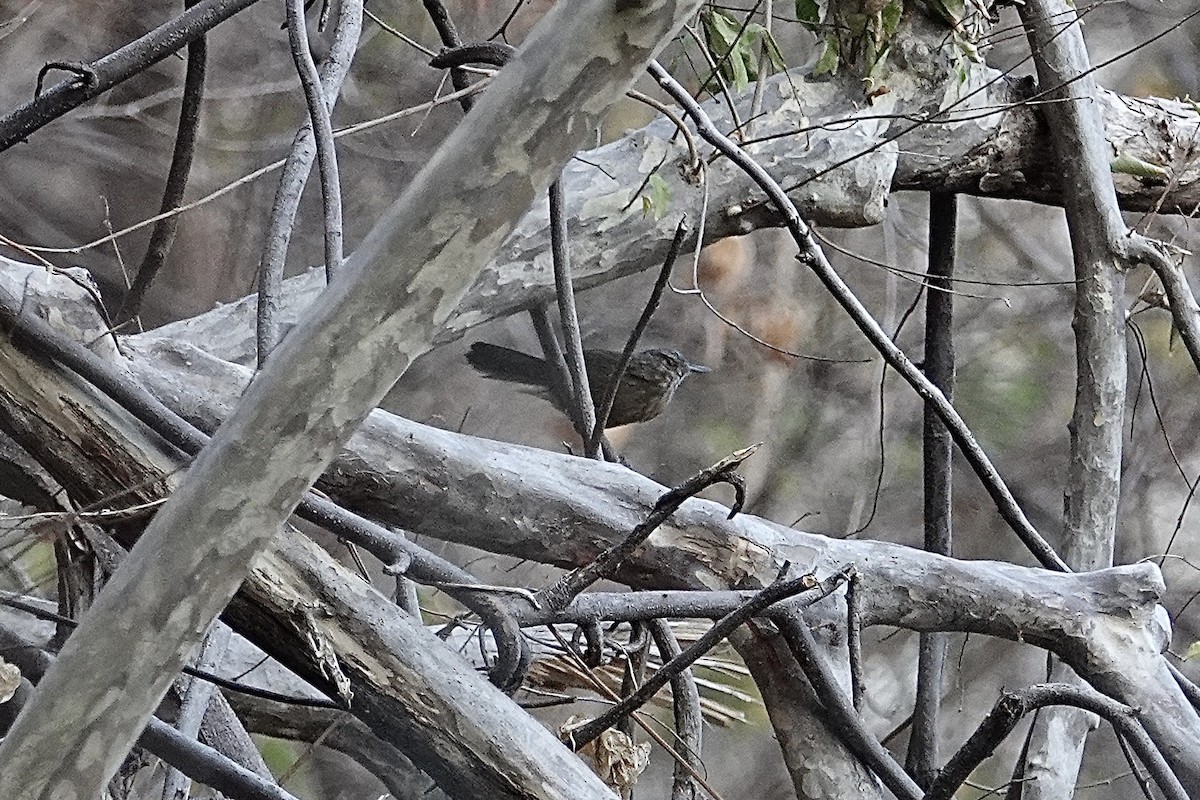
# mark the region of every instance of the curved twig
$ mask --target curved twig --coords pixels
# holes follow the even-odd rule
[[[1138,721],[1136,711],[1091,689],[1067,684],[1042,684],[1004,693],[975,732],[943,768],[931,786],[926,796],[927,800],[941,800],[950,798],[975,767],[992,754],[1001,741],[1013,730],[1022,717],[1039,708],[1054,705],[1068,705],[1087,710],[1108,720],[1121,735],[1127,739],[1138,756],[1150,771],[1163,793],[1171,800],[1187,800],[1188,795]]]
[[[462,45],[462,40],[452,19],[444,4],[439,0],[423,0],[423,4],[444,46],[448,48],[456,48]],[[451,82],[456,91],[461,91],[469,85],[466,73],[462,69],[451,69]],[[464,112],[469,112],[475,100],[471,97],[465,96],[459,101]]]
[[[304,95],[314,136],[321,187],[324,222],[324,254],[327,280],[331,280],[343,262],[342,210],[339,175],[329,105],[333,97],[327,97],[322,89],[322,82],[310,49],[304,16],[303,0],[289,0],[285,3],[290,49]],[[361,26],[361,2],[357,2],[358,20]],[[348,13],[347,4],[343,4],[342,14]]]
[[[311,119],[297,131],[277,185],[259,264],[256,329],[257,360],[260,366],[283,335],[279,316],[285,261],[295,218],[313,160],[317,155],[317,141]],[[360,34],[362,23],[362,3],[357,0],[341,5],[329,55],[317,75],[325,97],[324,108],[331,109],[347,76]],[[326,258],[328,271],[329,255],[327,247]]]
[[[828,595],[844,582],[848,574],[847,568],[818,583],[812,575],[805,575],[794,579],[780,581],[767,587],[733,612],[723,617],[683,652],[663,665],[632,694],[627,696],[599,716],[569,732],[570,746],[577,751],[605,730],[646,703],[680,671],[696,661],[741,625],[773,604],[819,585],[823,589],[822,596]]]
[[[731,507],[729,518],[735,516],[741,508],[745,498],[744,483],[734,470],[758,449],[757,443],[737,451],[693,476],[679,486],[663,494],[656,503],[645,521],[637,525],[623,541],[605,550],[590,563],[565,575],[562,579],[538,593],[540,601],[549,609],[562,610],[574,598],[595,582],[609,576],[626,559],[687,499],[715,483],[727,483],[733,486],[737,494],[735,502]]]
[[[77,77],[57,84],[0,120],[0,152],[23,140],[38,129],[141,72],[192,42],[223,21],[254,4],[258,0],[203,0],[179,16],[164,23],[136,40],[90,64],[74,64],[71,71],[85,76],[82,81]],[[55,65],[64,68],[61,62]]]
[[[516,48],[504,43],[496,42],[483,42],[448,48],[439,53],[430,60],[430,66],[436,69],[449,69],[453,70],[470,64],[479,63],[489,64],[498,67],[503,67],[516,52]]]
[[[178,229],[179,216],[171,214],[182,202],[193,160],[205,80],[207,59],[207,37],[201,36],[188,45],[187,60],[177,133],[159,214],[169,214],[156,222],[140,266],[113,321],[119,325],[135,319],[139,313],[146,294],[169,254]],[[185,0],[185,9],[195,6],[195,0]]]
[[[1174,325],[1196,369],[1200,373],[1200,307],[1180,266],[1162,249],[1162,245],[1139,234],[1132,234],[1128,243],[1129,254],[1132,259],[1149,265],[1161,282]]]

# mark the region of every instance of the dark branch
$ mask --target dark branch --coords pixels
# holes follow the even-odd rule
[[[740,476],[733,471],[759,448],[757,444],[736,452],[698,473],[679,486],[663,494],[645,521],[636,526],[626,539],[601,553],[593,562],[566,575],[558,582],[542,591],[540,599],[549,609],[563,609],[578,594],[597,581],[609,576],[626,559],[687,499],[716,483],[727,483],[734,486],[737,496],[729,514],[730,519],[740,510],[744,500],[744,486]]]
[[[187,63],[177,133],[160,210],[161,215],[176,209],[182,202],[193,160],[207,65],[207,44],[205,36],[201,36],[188,45]],[[119,325],[137,317],[147,292],[165,262],[174,242],[179,223],[179,216],[172,214],[161,218],[155,223],[143,260],[114,320]],[[195,0],[186,0],[185,8],[195,7]]]
[[[114,52],[90,64],[76,65],[81,70],[86,70],[89,77],[81,83],[77,78],[57,84],[0,120],[0,153],[22,140],[43,126],[137,74],[201,37],[215,26],[255,3],[258,0],[203,0],[182,14]]]
[[[749,601],[716,623],[681,654],[660,667],[636,692],[627,696],[598,717],[569,732],[569,743],[573,749],[578,750],[621,719],[635,711],[647,702],[681,670],[689,666],[704,655],[741,625],[773,604],[819,585],[823,591],[812,602],[828,595],[844,582],[851,568],[845,568],[819,583],[810,575],[778,582],[764,589]]]
[[[1138,721],[1135,710],[1090,689],[1066,684],[1042,684],[1004,693],[977,730],[950,760],[931,786],[926,800],[948,800],[962,783],[983,760],[991,755],[1003,739],[1012,731],[1023,716],[1041,707],[1053,705],[1069,705],[1090,711],[1108,720],[1129,742],[1138,756],[1148,768],[1161,789],[1170,800],[1187,800],[1188,795]]]

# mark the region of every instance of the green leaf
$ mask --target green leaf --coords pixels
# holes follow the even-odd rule
[[[738,92],[745,90],[750,81],[754,63],[753,58],[748,49],[748,41],[741,45],[737,46],[725,62],[723,71],[727,81],[731,82]]]
[[[702,15],[706,41],[714,59],[720,67],[720,72],[723,78],[734,85],[738,91],[745,89],[750,79],[747,67],[747,62],[753,65],[754,61],[751,45],[750,37],[744,35],[741,24],[735,19],[719,11],[708,9]]]
[[[885,46],[873,55],[871,66],[863,80],[864,84],[864,89],[870,97],[890,91],[886,88],[885,78],[887,74],[887,57],[891,46]]]
[[[898,29],[903,12],[903,0],[888,0],[881,11],[882,33],[884,41],[890,40]]]
[[[1123,153],[1110,162],[1110,168],[1113,173],[1126,174],[1142,178],[1167,179],[1171,176],[1166,168],[1143,160],[1131,155]]]
[[[820,76],[826,74],[835,75],[839,64],[840,44],[836,35],[831,33],[826,36],[823,51],[814,66],[813,72],[814,76]]]
[[[780,71],[787,69],[786,62],[781,51],[769,30],[762,28],[761,38],[764,50],[773,68]]]
[[[795,0],[795,13],[799,22],[809,27],[814,27],[820,24],[824,21],[822,17],[821,9],[816,0]]]
[[[722,12],[710,9],[706,9],[702,14],[702,18],[707,42],[715,57],[721,57],[730,50],[736,40],[740,27],[732,18]]]
[[[1200,641],[1192,643],[1188,648],[1184,656],[1184,661],[1188,661],[1197,656],[1200,655]]]
[[[649,177],[645,191],[641,197],[644,216],[652,216],[656,222],[667,212],[671,197],[669,186],[659,174],[655,173]]]

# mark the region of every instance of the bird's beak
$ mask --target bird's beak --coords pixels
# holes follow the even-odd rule
[[[707,373],[711,371],[709,367],[703,365],[693,364],[689,364],[689,371],[692,373]]]

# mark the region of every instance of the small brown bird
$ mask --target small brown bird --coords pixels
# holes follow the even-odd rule
[[[661,413],[683,380],[690,374],[710,371],[708,367],[690,363],[676,350],[648,349],[634,353],[631,357],[616,394],[606,427],[613,427],[652,419]],[[545,360],[512,349],[477,341],[467,352],[467,361],[486,377],[533,387],[538,394],[567,414],[566,406],[554,393],[550,367]],[[585,350],[584,357],[588,379],[595,403],[600,403],[620,357],[620,352],[605,350]]]

